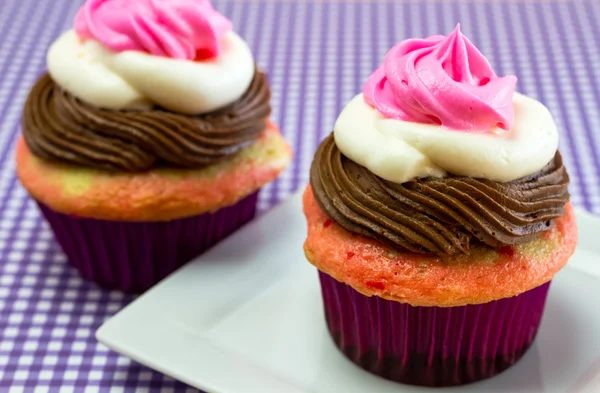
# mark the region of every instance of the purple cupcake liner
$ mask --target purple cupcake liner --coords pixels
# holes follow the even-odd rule
[[[103,287],[131,293],[139,293],[148,289],[189,261],[220,241],[253,218],[256,208],[258,191],[234,204],[211,213],[167,221],[145,222],[126,222],[74,217],[54,211],[44,204],[37,203],[52,229],[56,239],[67,256],[70,263],[80,271],[81,275]]]
[[[417,307],[373,296],[369,297],[361,294],[348,285],[340,282],[325,273],[319,272],[326,319],[331,336],[341,351],[353,362],[368,371],[387,379],[413,385],[434,386],[448,386],[465,384],[492,377],[514,364],[523,356],[534,340],[540,324],[550,283],[544,284],[515,297],[502,299],[483,304],[454,307]]]

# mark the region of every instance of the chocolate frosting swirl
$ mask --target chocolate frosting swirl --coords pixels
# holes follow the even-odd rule
[[[443,178],[427,178],[400,184],[390,182],[378,177],[341,154],[334,141],[332,134],[318,148],[311,167],[310,180],[317,202],[330,218],[348,231],[376,239],[402,251],[444,256],[466,253],[474,243],[483,243],[494,248],[522,243],[537,237],[540,233],[551,228],[556,218],[563,215],[565,205],[569,198],[568,188],[569,178],[558,150],[553,160],[538,172],[520,179],[504,183],[467,177],[450,176]]]
[[[23,119],[23,134],[27,145],[34,154],[47,160],[74,165],[114,171],[140,172],[158,165],[167,165],[190,168],[201,168],[218,162],[236,153],[254,141],[264,129],[270,112],[270,92],[265,74],[256,71],[250,86],[240,99],[225,107],[213,112],[196,116],[191,116],[170,112],[160,108],[120,111],[103,109],[86,104],[56,85],[48,74],[41,77],[34,86],[26,101]]]

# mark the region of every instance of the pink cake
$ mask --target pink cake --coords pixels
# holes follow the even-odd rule
[[[232,29],[230,21],[213,9],[208,0],[149,1],[89,0],[82,6],[75,19],[74,28],[61,35],[50,47],[47,58],[48,72],[38,80],[28,96],[23,115],[23,137],[17,145],[17,172],[23,185],[38,203],[70,261],[85,277],[105,287],[131,292],[144,291],[254,217],[259,188],[278,177],[291,160],[291,149],[270,119],[270,92],[266,75],[257,68],[249,47]]]
[[[558,150],[558,131],[550,113],[540,102],[515,92],[516,76],[497,76],[485,58],[457,27],[450,35],[406,40],[394,46],[364,86],[363,92],[350,101],[338,117],[332,134],[320,144],[311,166],[310,185],[304,193],[304,211],[309,226],[304,249],[308,261],[318,269],[327,325],[334,341],[344,355],[363,369],[388,379],[410,384],[432,386],[460,385],[491,377],[514,365],[532,345],[541,321],[548,291],[553,276],[566,264],[577,243],[577,230],[568,192],[569,178]]]

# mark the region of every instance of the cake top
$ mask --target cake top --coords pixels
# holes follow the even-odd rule
[[[406,252],[444,256],[466,254],[482,244],[492,249],[521,244],[534,240],[551,228],[556,219],[564,214],[568,196],[569,177],[558,152],[558,132],[552,116],[544,105],[515,91],[516,76],[499,77],[482,54],[461,32],[459,25],[450,35],[401,41],[389,51],[383,63],[368,80],[363,91],[348,103],[336,121],[333,134],[321,144],[312,163],[310,176],[313,194],[321,209],[337,224],[351,233],[373,238],[381,244]]]
[[[270,91],[266,75],[257,69],[250,49],[244,40],[234,32],[230,21],[214,9],[208,0],[87,0],[77,14],[73,28],[64,33],[51,45],[47,56],[48,74],[41,77],[30,91],[23,113],[23,134],[28,147],[36,156],[52,162],[117,172],[143,172],[155,167],[168,166],[197,169],[225,161],[249,146],[264,132],[270,112]]]

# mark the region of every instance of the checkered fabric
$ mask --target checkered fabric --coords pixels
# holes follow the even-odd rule
[[[451,1],[335,1],[215,0],[215,7],[232,19],[237,31],[249,42],[260,66],[268,71],[273,93],[273,117],[295,149],[295,161],[278,181],[264,188],[260,198],[260,210],[265,211],[307,182],[309,164],[318,142],[329,133],[340,110],[361,88],[368,75],[380,64],[386,52],[395,42],[410,36],[420,37],[438,33],[448,34],[460,20],[463,30],[490,60],[498,74],[514,73],[519,76],[518,89],[544,102],[555,116],[561,132],[561,149],[572,179],[571,191],[573,203],[595,212],[600,212],[600,54],[600,1]],[[101,323],[131,301],[132,297],[104,290],[82,280],[74,269],[70,267],[35,206],[15,177],[14,152],[22,106],[31,85],[44,68],[45,51],[56,36],[70,27],[80,0],[1,0],[0,5],[0,392],[186,392],[195,390],[116,354],[96,342],[94,333]]]

